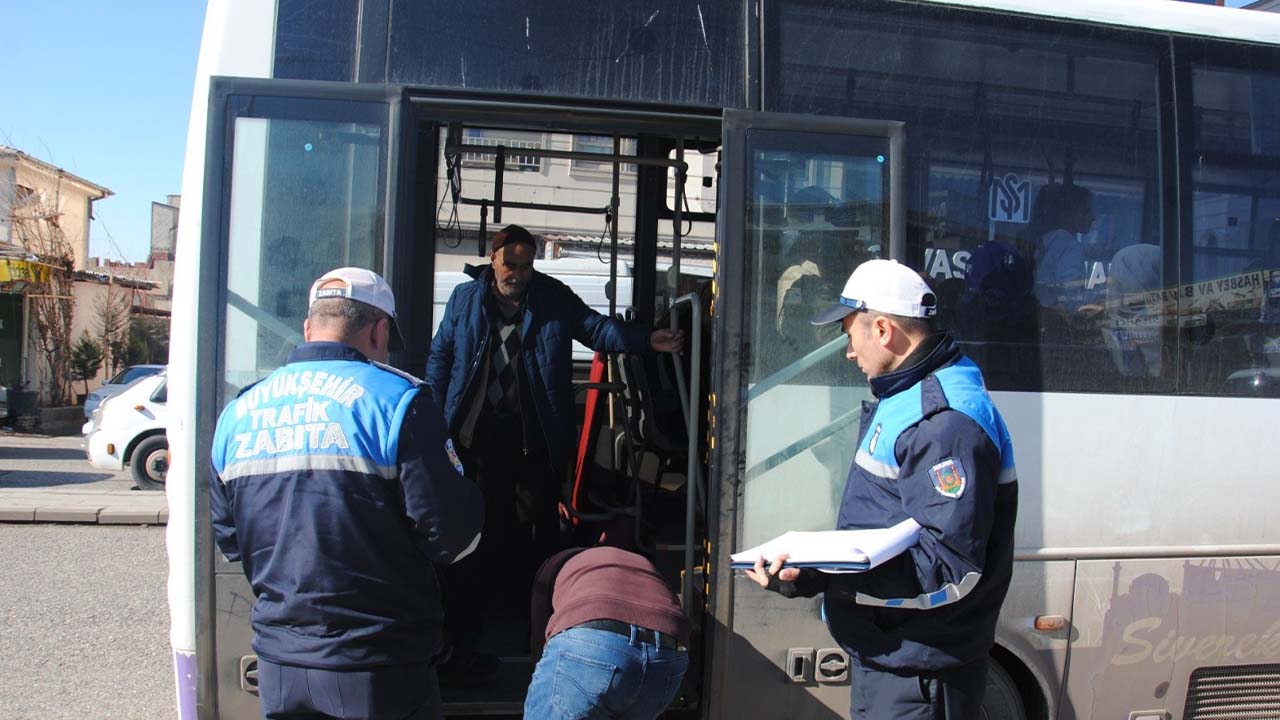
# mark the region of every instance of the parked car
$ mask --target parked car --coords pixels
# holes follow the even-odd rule
[[[94,468],[118,471],[129,465],[136,486],[141,489],[163,489],[168,468],[168,446],[166,434],[167,408],[167,378],[162,365],[161,372],[140,378],[100,404],[83,428],[82,447]]]
[[[122,391],[131,383],[137,379],[162,372],[166,366],[163,365],[133,365],[127,367],[108,380],[104,384],[87,395],[84,406],[84,414],[86,418],[90,417],[95,409],[106,399]]]

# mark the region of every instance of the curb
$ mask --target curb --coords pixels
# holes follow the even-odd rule
[[[168,508],[152,511],[108,506],[98,507],[57,507],[21,505],[0,505],[0,523],[48,523],[71,524],[128,525],[166,525],[168,520]]]

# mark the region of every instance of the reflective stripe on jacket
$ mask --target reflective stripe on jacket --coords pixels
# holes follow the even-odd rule
[[[441,649],[442,604],[432,561],[448,563],[471,551],[478,543],[484,507],[477,487],[461,475],[439,411],[415,378],[372,362],[351,347],[335,343],[307,343],[294,350],[289,363],[246,390],[221,413],[212,452],[211,512],[216,541],[228,559],[240,561],[255,595],[251,617],[255,652],[270,661],[307,667],[352,668],[432,661]]]
[[[986,654],[993,644],[996,621],[1011,578],[1017,496],[1016,470],[1010,435],[983,384],[980,370],[946,337],[923,360],[906,369],[873,379],[872,388],[880,400],[864,406],[860,441],[839,512],[838,529],[888,527],[911,517],[922,526],[918,545],[869,573],[829,577],[823,608],[833,637],[864,664],[892,671],[925,672],[960,666]]]

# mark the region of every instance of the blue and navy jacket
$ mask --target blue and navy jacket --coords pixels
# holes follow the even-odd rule
[[[878,402],[864,403],[860,439],[838,514],[837,529],[887,528],[911,517],[921,526],[918,543],[903,554],[866,573],[823,576],[805,572],[796,595],[825,590],[824,613],[832,635],[859,663],[880,669],[912,674],[952,668],[985,656],[993,644],[997,618],[1011,579],[1017,497],[1016,471],[1010,435],[985,388],[980,370],[945,336],[923,358],[904,369],[873,378],[870,386]]]
[[[452,563],[476,548],[483,520],[483,500],[477,487],[463,476],[437,407],[414,378],[369,360],[358,351],[341,343],[305,343],[293,351],[287,364],[246,390],[221,413],[212,447],[211,513],[216,542],[229,560],[240,561],[256,598],[251,615],[255,652],[269,661],[306,667],[348,669],[433,661],[441,650],[442,603],[432,563]]]
[[[536,426],[540,426],[552,467],[561,472],[568,467],[577,423],[572,382],[572,341],[576,339],[592,349],[611,352],[648,352],[649,327],[621,322],[593,311],[563,282],[535,270],[527,287],[522,326],[524,376],[535,404]],[[484,299],[493,281],[493,270],[486,266],[475,279],[454,288],[432,343],[426,369],[426,381],[437,403],[442,407],[451,434],[456,438],[466,413],[465,402],[471,395],[478,368],[489,350],[495,318],[491,318]]]

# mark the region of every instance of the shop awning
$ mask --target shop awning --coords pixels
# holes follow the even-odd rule
[[[49,282],[54,267],[48,264],[26,259],[0,258],[0,292],[17,293],[25,292],[32,285],[41,285]]]

